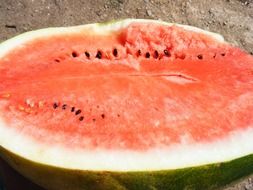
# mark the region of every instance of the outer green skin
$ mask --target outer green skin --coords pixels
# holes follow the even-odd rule
[[[220,163],[188,168],[174,170],[152,171],[128,172],[91,171],[73,170],[44,165],[27,160],[6,150],[0,146],[0,155],[14,168],[22,174],[34,182],[49,190],[127,190],[187,190],[192,190],[217,189],[238,179],[253,173],[253,154],[234,160],[228,162]]]

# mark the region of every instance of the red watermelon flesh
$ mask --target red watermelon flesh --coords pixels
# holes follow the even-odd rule
[[[177,25],[167,25],[151,23],[138,23],[133,23],[114,31],[95,34],[87,29],[62,35],[58,34],[38,37],[20,45],[5,54],[0,60],[0,115],[2,122],[1,127],[15,132],[20,139],[25,138],[37,145],[62,149],[67,151],[90,152],[99,150],[137,153],[143,153],[158,149],[173,149],[181,145],[210,144],[225,140],[236,134],[240,134],[246,131],[252,136],[253,124],[253,58],[244,52],[210,35],[186,29]]]

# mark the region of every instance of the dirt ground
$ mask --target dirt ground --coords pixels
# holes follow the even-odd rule
[[[126,18],[139,18],[160,19],[165,21],[191,25],[222,34],[228,42],[232,43],[253,54],[253,0],[164,0],[109,0],[105,1],[101,0],[0,0],[0,42],[5,40],[11,37],[24,32],[41,28],[57,26],[68,26],[119,19]],[[253,190],[253,181],[249,178],[241,182],[226,188],[226,190]]]

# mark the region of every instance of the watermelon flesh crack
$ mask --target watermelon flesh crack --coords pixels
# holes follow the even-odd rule
[[[13,152],[22,152],[24,157],[33,157],[36,161],[48,164],[49,154],[61,155],[77,153],[82,156],[75,158],[66,156],[66,160],[51,160],[49,164],[70,168],[116,170],[146,170],[178,168],[228,160],[252,153],[253,149],[252,145],[243,145],[243,150],[238,152],[233,150],[237,145],[233,142],[241,138],[252,139],[253,130],[253,58],[240,50],[207,34],[188,30],[179,26],[137,22],[107,33],[95,34],[91,30],[86,28],[64,34],[37,37],[18,46],[7,53],[0,59],[0,104],[1,130],[2,134],[18,134],[19,141],[24,139],[24,144],[17,147],[5,141],[1,142],[13,148]],[[130,165],[114,164],[113,159],[118,160],[125,158],[129,161]],[[29,148],[37,149],[40,153],[29,153]],[[189,157],[194,150],[199,151],[199,155]],[[154,157],[158,164],[150,167]],[[109,163],[104,164],[103,159],[109,157]],[[198,156],[207,152],[211,153],[205,156]],[[27,153],[23,147],[27,142]],[[30,154],[39,154],[41,158]],[[67,163],[74,159],[76,163]],[[81,163],[83,159],[88,163]]]

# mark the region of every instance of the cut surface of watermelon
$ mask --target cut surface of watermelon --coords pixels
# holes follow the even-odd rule
[[[24,34],[0,44],[0,145],[8,151],[35,162],[63,168],[98,171],[149,171],[175,169],[229,161],[253,153],[253,58],[241,50],[226,43],[220,35],[198,29],[193,27],[156,21],[127,19],[123,21],[106,24],[92,24],[78,27],[44,29]]]

